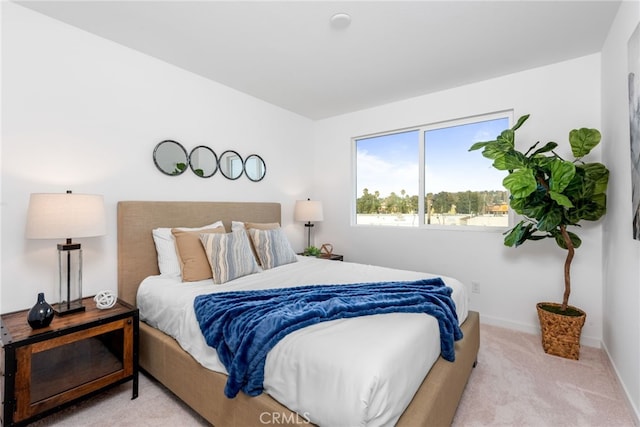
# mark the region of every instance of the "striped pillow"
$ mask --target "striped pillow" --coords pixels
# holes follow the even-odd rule
[[[260,263],[263,269],[268,269],[298,261],[297,257],[290,244],[282,228],[268,229],[262,230],[253,228],[249,230],[254,247]]]
[[[213,282],[217,284],[221,284],[240,277],[258,272],[259,268],[256,262],[250,247],[249,240],[244,229],[230,233],[224,234],[201,234],[200,237],[208,260],[211,267]]]

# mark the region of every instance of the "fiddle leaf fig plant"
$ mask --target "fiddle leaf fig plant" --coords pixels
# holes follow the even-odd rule
[[[564,283],[565,287],[561,311],[566,312],[571,289],[570,268],[575,249],[580,247],[582,242],[578,235],[567,229],[568,225],[579,227],[582,220],[596,221],[606,214],[606,195],[609,173],[608,169],[601,163],[587,163],[582,160],[601,142],[601,133],[596,129],[583,128],[571,130],[569,134],[569,142],[574,159],[570,160],[564,159],[554,151],[559,145],[555,142],[548,142],[540,147],[539,141],[532,145],[524,154],[515,148],[515,133],[530,116],[526,115],[519,118],[517,122],[512,128],[504,130],[495,140],[475,143],[470,147],[469,151],[483,149],[482,155],[492,160],[495,169],[507,171],[508,175],[503,179],[503,184],[510,194],[510,207],[524,218],[504,235],[504,245],[512,247],[516,247],[529,240],[533,241],[551,238],[563,249],[567,250],[564,268]]]

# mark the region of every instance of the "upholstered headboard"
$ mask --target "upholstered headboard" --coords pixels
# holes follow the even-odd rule
[[[136,295],[139,284],[147,276],[159,274],[156,252],[151,230],[159,227],[197,227],[222,220],[227,231],[231,231],[231,221],[256,222],[281,222],[281,207],[279,203],[245,202],[191,202],[169,201],[118,201],[117,227],[118,267],[118,298],[136,306]]]

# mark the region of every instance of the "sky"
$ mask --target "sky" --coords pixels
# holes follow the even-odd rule
[[[509,127],[508,119],[504,118],[443,128],[425,127],[421,129],[357,140],[357,196],[361,196],[365,187],[372,193],[379,190],[381,197],[387,197],[392,191],[399,195],[403,189],[410,195],[417,195],[419,190],[419,146],[420,132],[426,132],[425,137],[426,142],[425,157],[426,192],[437,193],[443,191],[451,192],[466,191],[503,190],[502,181],[507,172],[495,170],[491,165],[492,161],[483,157],[480,150],[469,152],[469,148],[474,142],[493,140],[505,129]]]

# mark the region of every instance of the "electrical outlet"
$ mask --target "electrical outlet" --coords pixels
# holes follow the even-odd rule
[[[480,293],[480,286],[479,282],[473,281],[471,283],[471,287],[472,293]]]

